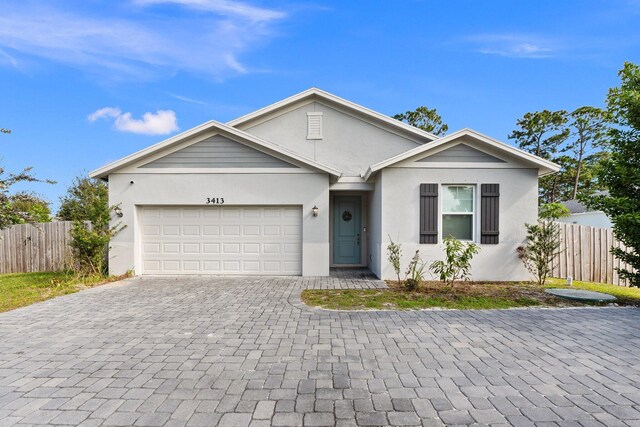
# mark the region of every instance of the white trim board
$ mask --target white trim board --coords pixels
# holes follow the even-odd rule
[[[317,88],[313,87],[306,90],[235,119],[226,123],[230,126],[238,127],[255,119],[304,100],[308,98],[316,97],[321,100],[325,100],[359,113],[368,118],[374,120],[381,122],[393,128],[399,129],[423,139],[430,141],[438,140],[437,136],[405,123],[370,109]]]
[[[433,142],[405,152],[377,164],[371,166],[362,177],[366,180],[374,173],[380,170],[397,164],[403,161],[439,148],[446,144],[450,144],[456,140],[466,136],[512,156],[527,163],[535,165],[539,172],[539,176],[542,176],[559,171],[560,167],[554,163],[531,154],[489,137],[473,130],[465,128]],[[466,167],[470,167],[467,162]],[[478,163],[474,163],[475,168]]]
[[[166,150],[172,148],[177,145],[182,148],[203,139],[195,139],[193,143],[189,139],[207,134],[207,137],[217,133],[271,155],[275,155],[283,160],[296,162],[337,177],[342,176],[340,171],[301,156],[296,153],[278,145],[216,121],[210,121],[151,146],[90,172],[91,178],[105,178],[111,173],[124,167],[147,158],[157,153],[166,153]]]

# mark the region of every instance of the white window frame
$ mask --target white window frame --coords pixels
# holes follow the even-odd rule
[[[444,228],[444,215],[472,215],[472,222],[471,239],[465,239],[460,241],[467,242],[476,242],[476,233],[478,216],[477,215],[477,189],[475,184],[457,184],[454,183],[450,184],[440,184],[440,201],[439,205],[440,215],[440,220],[438,224],[439,240],[440,242],[444,241],[444,236],[443,232]],[[445,190],[449,187],[462,187],[471,188],[472,192],[472,212],[444,212],[444,198]]]

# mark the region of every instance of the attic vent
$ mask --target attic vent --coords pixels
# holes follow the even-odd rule
[[[323,112],[307,112],[308,122],[308,132],[307,139],[323,139],[322,130],[322,118]]]

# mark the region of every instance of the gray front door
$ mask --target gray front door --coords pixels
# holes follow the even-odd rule
[[[360,196],[334,196],[333,213],[333,264],[361,264],[361,200]]]

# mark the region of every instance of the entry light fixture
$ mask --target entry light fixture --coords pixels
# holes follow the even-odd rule
[[[312,209],[312,213],[313,217],[317,217],[318,216],[318,212],[319,210],[317,206],[315,204],[314,207]]]
[[[114,209],[114,213],[119,217],[123,217],[123,213],[120,207],[118,206],[117,205]]]

